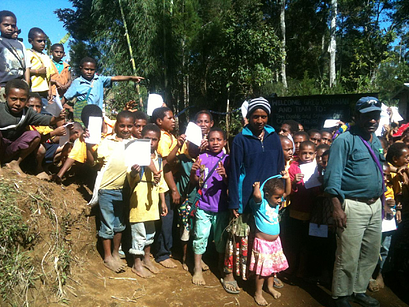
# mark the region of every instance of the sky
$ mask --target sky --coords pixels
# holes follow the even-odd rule
[[[61,23],[54,12],[56,9],[63,8],[72,8],[71,2],[67,0],[14,0],[12,1],[1,1],[0,10],[8,10],[14,13],[17,18],[17,25],[22,31],[19,37],[23,38],[23,42],[26,48],[30,48],[31,46],[28,42],[28,32],[33,27],[39,27],[45,32],[50,39],[52,43],[57,43],[68,32],[64,29],[62,21]],[[67,48],[68,41],[64,46],[67,55],[68,55]]]

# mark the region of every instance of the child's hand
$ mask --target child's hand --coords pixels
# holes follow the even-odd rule
[[[162,170],[159,171],[153,174],[154,182],[156,184],[158,184],[161,178],[161,174]]]
[[[255,182],[253,185],[253,197],[256,203],[257,203],[261,202],[262,198],[260,188],[260,182]]]
[[[132,166],[131,169],[131,175],[132,177],[136,177],[137,174],[140,173],[141,167],[137,164],[136,164]]]
[[[207,150],[209,144],[207,139],[202,139],[200,147],[200,152],[203,152]]]
[[[38,75],[46,75],[46,68],[43,64],[42,67],[39,69],[35,69],[35,74]]]
[[[66,103],[63,105],[64,110],[65,109],[66,109],[72,113],[74,112],[73,107],[69,105]]]
[[[64,126],[61,126],[55,129],[54,130],[53,132],[54,136],[61,136],[66,135],[66,130]]]
[[[59,120],[64,120],[66,115],[65,109],[63,108],[60,113],[58,119]]]
[[[288,179],[289,178],[289,174],[287,170],[286,172],[285,170],[281,172],[282,178],[283,179]]]
[[[401,223],[402,220],[401,215],[401,210],[397,210],[396,213],[396,221],[397,223]]]
[[[201,163],[202,160],[200,158],[196,158],[198,159],[193,163],[191,171],[191,173],[196,173],[197,170],[200,169]]]
[[[172,201],[175,205],[179,205],[180,204],[180,200],[181,198],[179,193],[177,189],[173,191],[172,191],[171,195],[172,197]]]
[[[299,183],[304,178],[304,174],[300,173],[298,173],[295,175],[295,179],[294,179],[296,183]]]
[[[187,135],[183,134],[179,136],[177,140],[177,144],[180,149],[183,145],[186,139],[186,136]]]
[[[138,76],[133,76],[132,75],[131,80],[138,83],[145,78]]]
[[[161,202],[161,216],[166,216],[168,214],[168,210],[166,204],[166,203]]]
[[[82,138],[89,138],[90,137],[90,133],[88,129],[85,129],[85,130],[81,135]]]
[[[218,168],[217,166],[216,171],[223,179],[227,179],[227,175],[223,164],[220,160],[218,163]]]

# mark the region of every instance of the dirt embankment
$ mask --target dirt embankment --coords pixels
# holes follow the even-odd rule
[[[254,289],[252,281],[239,283],[244,288],[239,295],[230,295],[223,290],[216,272],[216,264],[210,266],[211,270],[204,273],[207,286],[194,286],[191,282],[191,272],[184,271],[177,259],[178,269],[161,269],[161,272],[151,279],[141,279],[131,272],[128,266],[125,273],[117,274],[109,270],[103,265],[98,246],[96,221],[95,216],[86,216],[84,212],[86,205],[83,195],[84,188],[73,184],[67,187],[41,181],[32,176],[22,179],[4,169],[0,185],[0,207],[8,209],[0,211],[0,235],[4,235],[0,242],[0,305],[33,306],[182,306],[255,306],[252,296]],[[266,293],[265,298],[272,306],[328,306],[329,290],[324,287],[300,282],[293,284],[285,283],[285,287],[279,290],[282,294],[281,299],[275,300]],[[407,306],[387,288],[373,295],[381,301],[381,306]],[[208,254],[203,258],[211,264],[215,258]]]

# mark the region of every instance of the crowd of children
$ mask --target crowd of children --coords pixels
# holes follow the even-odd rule
[[[155,262],[169,269],[178,266],[172,258],[175,224],[179,229],[183,269],[189,270],[188,262],[190,246],[194,261],[192,283],[200,286],[206,284],[202,271],[208,269],[202,258],[208,249],[208,242],[214,242],[222,285],[227,292],[235,294],[241,292],[236,279],[240,276],[244,281],[253,275],[255,282],[255,302],[263,306],[268,304],[263,295],[263,283],[267,283],[267,290],[275,299],[282,295],[276,290],[285,286],[277,274],[285,270],[288,275],[314,282],[329,283],[335,254],[335,231],[331,219],[331,207],[323,191],[323,180],[332,141],[348,125],[344,125],[339,129],[301,131],[302,125],[292,120],[284,121],[278,131],[268,124],[272,110],[268,101],[263,98],[252,99],[248,104],[245,127],[232,141],[230,153],[226,151],[226,133],[215,124],[211,113],[206,110],[199,111],[192,121],[202,129],[202,141],[200,147],[186,140],[186,135],[174,136],[175,120],[172,110],[166,106],[155,109],[149,121],[145,112],[120,111],[113,126],[102,119],[101,140],[97,145],[86,142],[90,117],[103,117],[104,89],[116,81],[141,81],[141,76],[96,76],[97,62],[88,56],[80,62],[81,76],[72,81],[69,65],[62,60],[65,54],[63,44],[51,45],[51,58],[44,53],[47,37],[43,30],[33,27],[29,32],[28,42],[33,46],[29,51],[12,35],[17,31],[15,14],[8,11],[0,11],[0,162],[24,177],[22,162],[31,157],[34,167],[29,171],[43,179],[51,179],[51,166],[56,167],[52,180],[61,183],[68,170],[74,165],[88,165],[99,170],[94,189],[93,202],[99,204],[100,227],[98,233],[103,246],[105,266],[118,274],[127,269],[120,248],[133,258],[132,272],[145,279],[159,273]],[[385,225],[395,220],[398,226],[386,227],[382,237],[379,266],[369,283],[369,290],[377,291],[384,286],[383,275],[386,263],[397,266],[408,261],[407,246],[408,242],[409,125],[390,131],[382,141],[387,162],[384,166],[386,188]],[[150,162],[148,166],[126,165],[125,153],[128,145],[135,139],[150,139]],[[57,102],[60,97],[63,108],[58,116],[49,115],[45,107]],[[126,228],[130,229],[131,237],[121,236]],[[72,113],[73,123],[67,120],[68,113]],[[59,142],[62,137],[68,137],[66,142]],[[408,269],[404,267],[402,278]]]

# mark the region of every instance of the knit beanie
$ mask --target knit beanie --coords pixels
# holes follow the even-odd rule
[[[270,117],[271,111],[271,106],[269,102],[265,98],[261,97],[258,98],[252,99],[248,104],[248,109],[247,118],[250,118],[251,115],[255,110],[260,109],[264,110]]]

